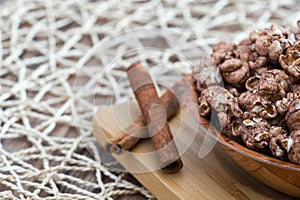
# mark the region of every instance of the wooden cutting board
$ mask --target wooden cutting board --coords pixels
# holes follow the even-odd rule
[[[172,200],[181,199],[185,200],[196,199],[204,199],[213,200],[226,199],[230,200],[239,199],[253,199],[257,200],[264,199],[295,199],[278,192],[267,186],[259,182],[244,171],[233,161],[219,145],[216,145],[210,153],[205,158],[201,159],[197,156],[204,137],[206,133],[200,129],[194,138],[192,143],[182,156],[184,167],[178,174],[165,174],[160,171],[137,173],[131,173],[137,179],[155,196],[160,200]],[[135,102],[129,102],[124,104],[111,106],[97,111],[93,122],[94,134],[98,142],[103,146],[110,137],[117,134],[139,116],[139,110]],[[140,169],[140,171],[146,170],[157,163],[156,158],[149,156],[139,156],[153,150],[151,144],[150,140],[144,140],[135,147],[132,151],[134,153],[129,152],[119,155],[114,155],[115,159],[131,172]],[[180,135],[186,134],[186,138],[181,136],[176,143],[185,143],[191,139],[190,137],[194,131],[195,125],[187,110],[183,109],[178,115],[169,122],[170,127],[173,133],[180,131]]]

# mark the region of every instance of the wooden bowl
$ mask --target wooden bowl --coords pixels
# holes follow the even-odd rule
[[[300,198],[300,165],[293,164],[288,162],[282,161],[254,151],[247,148],[237,142],[230,139],[215,130],[207,133],[218,141],[221,145],[234,161],[246,171],[260,181],[269,186],[277,190],[292,196]],[[196,118],[201,125],[208,130],[207,123],[207,119],[199,117],[199,114]]]

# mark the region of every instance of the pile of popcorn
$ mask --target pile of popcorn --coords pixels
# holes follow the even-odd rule
[[[249,148],[293,163],[300,164],[300,20],[296,29],[288,30],[278,25],[274,24],[262,31],[253,31],[250,35],[248,39],[244,40],[237,45],[230,42],[222,42],[214,46],[213,51],[209,58],[203,59],[199,67],[194,71],[193,76],[196,80],[199,94],[199,109],[201,117],[211,118],[214,113],[216,113],[222,134],[243,144]]]

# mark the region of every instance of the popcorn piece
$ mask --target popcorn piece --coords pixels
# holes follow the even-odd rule
[[[216,65],[218,65],[222,63],[226,60],[232,58],[233,58],[233,52],[236,48],[237,47],[236,44],[229,42],[221,42],[219,43],[213,47],[213,54],[212,52],[211,56],[214,60]]]
[[[265,148],[268,147],[270,139],[270,126],[267,122],[267,121],[261,118],[256,119],[255,117],[253,120],[247,119],[243,121],[240,127],[239,131],[241,135],[242,140],[246,145],[248,148],[252,149],[256,149],[260,150]]]
[[[288,141],[287,132],[281,127],[272,126],[270,130],[270,141],[269,146],[272,153],[275,157],[282,158],[287,155]]]
[[[280,100],[285,97],[287,92],[291,86],[292,82],[291,78],[282,70],[276,69],[271,69],[273,70],[268,70],[264,72],[259,76],[251,77],[246,83],[246,87],[250,89],[249,90],[257,92],[257,94],[263,98],[267,101],[274,103],[278,100]]]
[[[237,98],[230,94],[229,91],[222,87],[218,86],[210,86],[201,92],[201,96],[199,98],[199,111],[201,116],[206,117],[211,113],[211,109],[214,109],[217,113],[218,120],[222,130],[221,132],[231,138],[232,137],[231,126],[232,121],[236,119],[240,119],[242,116],[242,110],[239,108]]]
[[[283,69],[290,75],[296,80],[294,81],[300,81],[300,41],[298,41],[295,45],[288,49],[285,55],[281,55],[279,59],[280,64]]]
[[[300,130],[300,99],[298,98],[296,99],[294,99],[289,106],[289,107],[288,111],[286,115],[286,120],[289,130],[292,131],[296,130]]]
[[[234,116],[236,117],[240,117],[242,116],[242,112],[239,107],[238,104],[237,100],[229,91],[224,88],[220,86],[211,86],[202,91],[200,98],[199,96],[200,110],[200,114],[202,109],[202,106],[205,107],[209,104],[217,113],[222,112],[226,113],[230,115],[230,117]],[[207,116],[204,112],[201,116]],[[203,109],[203,110],[207,110],[205,109]]]
[[[292,162],[298,164],[300,164],[300,130],[296,131],[293,131],[290,136],[288,140],[287,148],[288,152],[288,159]]]
[[[221,84],[222,80],[222,79],[217,67],[214,64],[212,58],[206,58],[206,57],[202,59],[201,60],[199,67],[196,68],[193,74],[193,77],[196,81],[197,88],[200,93],[201,91],[209,86],[217,85]]]
[[[247,118],[244,114],[244,117],[246,117],[246,119],[251,119],[256,117],[260,117],[266,119],[276,118],[278,112],[277,111],[276,107],[269,101],[267,101],[256,93],[253,93],[249,91],[248,91],[241,94],[238,99],[239,104],[241,107],[242,108],[247,111]]]
[[[256,32],[252,34],[252,40],[255,41],[255,48],[257,52],[260,56],[267,56],[270,61],[271,62],[277,64],[279,60],[280,55],[288,48],[293,45],[295,41],[291,35],[293,35],[290,31],[286,30],[282,27],[272,23],[271,27],[266,29],[262,32]]]
[[[233,85],[236,87],[242,87],[250,75],[250,70],[247,62],[243,61],[242,61],[239,59],[228,59],[230,60],[226,60],[225,62],[218,66],[220,72],[225,82],[229,84]]]

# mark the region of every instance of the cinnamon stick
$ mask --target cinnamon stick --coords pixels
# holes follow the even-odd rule
[[[105,145],[106,152],[114,153],[119,154],[123,152],[131,149],[142,139],[148,137],[148,131],[144,128],[144,124],[143,117],[139,116],[134,122],[134,123],[130,125],[122,131],[116,136],[111,138]],[[166,111],[167,116],[167,120],[169,120],[173,117],[179,112],[180,108],[180,104],[179,99],[182,99],[184,93],[189,90],[186,88],[193,82],[192,76],[189,74],[184,76],[184,78],[177,82],[162,95],[160,99],[160,103]]]
[[[148,133],[151,138],[152,143],[155,150],[157,154],[160,164],[162,170],[167,173],[176,173],[184,166],[179,155],[173,139],[173,137],[168,124],[166,120],[166,116],[162,106],[151,78],[146,68],[145,68],[139,63],[135,63],[127,68],[127,72],[128,78],[141,111],[144,121],[145,125],[147,125]]]

